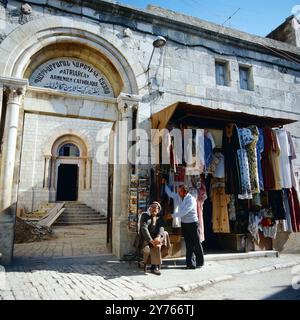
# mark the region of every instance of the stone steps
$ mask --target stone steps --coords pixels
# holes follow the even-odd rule
[[[64,208],[65,210],[61,216],[59,217],[55,223],[55,225],[79,225],[106,224],[108,219],[95,210],[83,203],[77,202],[66,202]]]

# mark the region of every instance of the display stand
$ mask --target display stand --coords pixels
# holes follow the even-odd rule
[[[132,174],[130,180],[129,204],[128,213],[129,211],[128,218],[128,230],[131,232],[138,232],[138,223],[139,217],[142,213],[146,211],[149,203],[150,194],[149,189],[149,176],[144,176],[136,175]]]

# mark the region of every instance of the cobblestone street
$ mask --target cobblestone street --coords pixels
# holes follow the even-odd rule
[[[186,270],[183,263],[177,261],[177,265],[173,263],[165,261],[162,270],[162,276],[159,277],[149,272],[145,273],[137,267],[137,263],[121,261],[109,253],[96,256],[86,257],[66,257],[48,258],[42,257],[33,259],[23,258],[17,258],[13,266],[6,268],[4,283],[0,281],[0,300],[134,300],[163,299],[167,297],[171,298],[177,294],[191,292],[198,289],[211,287],[221,282],[254,276],[264,272],[266,277],[275,270],[285,270],[293,278],[300,265],[300,255],[283,255],[279,257],[257,257],[228,260],[217,260],[209,255],[206,256],[206,263],[203,268],[194,270]]]
[[[103,263],[101,265],[88,263],[87,265],[81,264],[77,264],[73,265],[73,262],[66,264],[58,262],[54,263],[44,262],[46,263],[36,263],[33,265],[27,265],[11,267],[6,270],[6,286],[5,290],[0,291],[0,299],[9,300],[34,300],[38,299],[47,300],[71,300],[109,299],[131,299],[131,296],[137,294],[145,294],[152,291],[141,284],[121,274],[118,269],[120,263],[112,258],[112,261]],[[133,273],[141,273],[137,268]]]
[[[97,225],[88,225],[66,226],[53,226],[53,235],[52,239],[39,242],[15,244],[14,249],[14,255],[16,258],[35,257],[41,257],[82,256],[92,256],[107,253],[106,242],[106,224],[101,224]]]

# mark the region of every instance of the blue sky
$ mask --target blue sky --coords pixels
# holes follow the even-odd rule
[[[296,5],[300,5],[300,0],[254,0],[250,1],[232,0],[151,0],[117,0],[118,3],[125,4],[140,8],[145,9],[148,4],[156,5],[190,15],[198,17],[202,19],[220,24],[223,24],[236,10],[241,9],[223,25],[250,33],[262,36],[266,36],[270,32],[282,23],[287,17],[291,15],[292,8]]]

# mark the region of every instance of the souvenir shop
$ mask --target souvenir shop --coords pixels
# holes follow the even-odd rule
[[[150,188],[149,192],[150,200],[160,201],[162,208],[162,216],[166,223],[166,227],[174,242],[179,241],[181,232],[179,219],[173,219],[171,214],[177,208],[172,196],[177,192],[177,187],[182,184],[188,185],[190,192],[197,199],[197,209],[199,220],[199,233],[205,252],[241,252],[266,249],[272,249],[272,240],[276,238],[277,232],[300,232],[299,179],[295,172],[293,164],[296,157],[293,136],[282,126],[295,122],[288,119],[269,118],[238,112],[233,112],[190,105],[183,103],[177,103],[152,116],[152,129],[180,129],[182,133],[187,128],[192,136],[191,154],[192,160],[187,163],[185,157],[179,159],[175,151],[181,148],[175,148],[175,144],[182,143],[182,153],[188,152],[184,143],[172,135],[161,139],[169,139],[167,154],[170,158],[170,164],[160,164],[152,167],[149,177]],[[202,139],[203,147],[197,148],[197,139]],[[165,180],[168,188],[161,182]],[[203,161],[196,161],[197,157]]]

